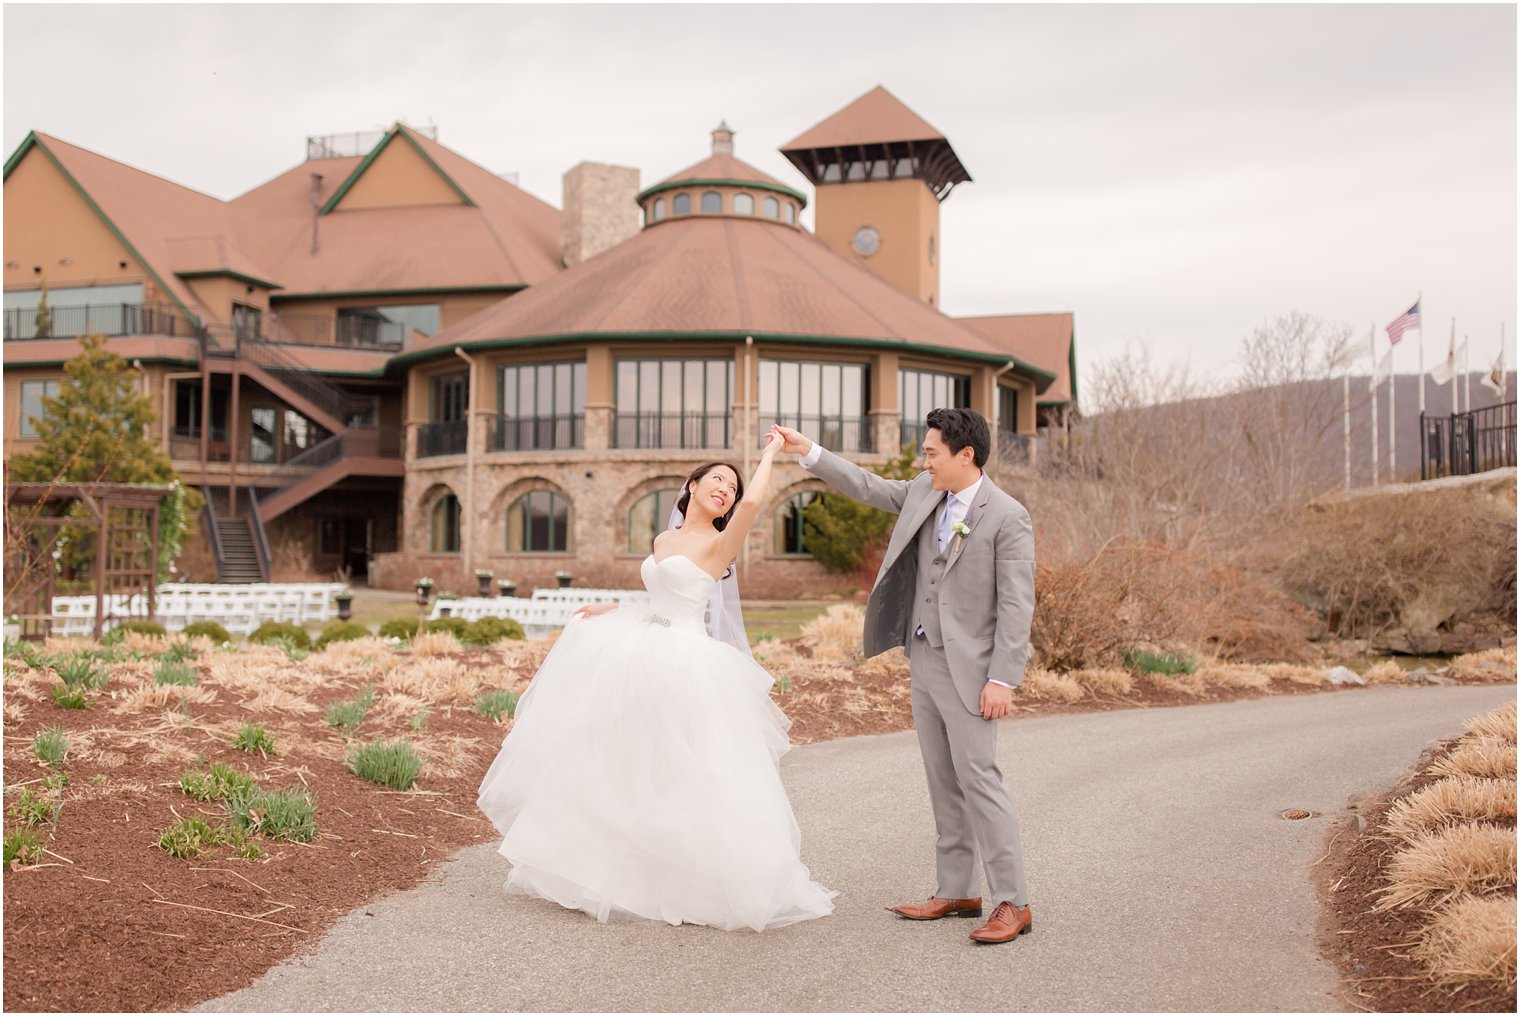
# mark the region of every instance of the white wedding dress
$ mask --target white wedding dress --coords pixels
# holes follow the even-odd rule
[[[650,604],[622,608],[568,625],[517,705],[515,723],[481,785],[478,804],[504,837],[499,852],[513,864],[506,887],[608,920],[612,916],[760,931],[830,914],[834,894],[812,881],[799,856],[800,832],[778,773],[778,759],[788,748],[789,721],[768,696],[773,679],[742,651],[708,636],[703,618],[714,579],[689,558],[675,555],[657,563],[651,555],[640,567]]]

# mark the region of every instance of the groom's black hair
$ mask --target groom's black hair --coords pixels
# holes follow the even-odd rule
[[[711,462],[701,466],[690,474],[675,505],[676,509],[684,519],[694,486],[712,470],[720,466],[730,469],[734,473],[736,480],[736,495],[733,503],[723,516],[714,518],[713,525],[718,531],[723,531],[732,517],[744,494],[744,480],[738,468],[727,462]]]
[[[974,463],[979,469],[984,467],[990,453],[990,431],[987,421],[980,413],[968,408],[935,408],[926,415],[926,427],[939,430],[943,442],[951,453],[955,454],[968,445],[972,446]]]

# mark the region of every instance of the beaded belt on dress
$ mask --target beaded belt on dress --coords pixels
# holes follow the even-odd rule
[[[667,628],[671,626],[671,620],[660,615],[654,614],[648,614],[645,619],[646,623],[659,625]]]

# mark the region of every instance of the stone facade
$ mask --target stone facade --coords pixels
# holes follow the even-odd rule
[[[432,576],[439,590],[472,595],[476,589],[475,570],[487,569],[518,582],[520,595],[536,587],[554,587],[556,571],[570,571],[574,587],[640,588],[639,568],[649,546],[629,547],[629,513],[636,502],[655,490],[678,488],[692,470],[709,461],[730,461],[748,477],[758,462],[758,451],[752,453],[748,465],[730,449],[616,449],[602,448],[476,454],[472,469],[465,455],[410,458],[404,484],[400,551],[372,559],[370,582],[376,586],[404,590],[420,575]],[[811,558],[775,552],[777,511],[795,494],[829,489],[797,465],[793,456],[780,456],[759,517],[749,536],[741,571],[745,597],[794,599],[802,589],[822,594],[860,586],[860,577],[828,573]],[[563,553],[515,553],[506,551],[506,516],[510,504],[529,490],[550,490],[570,504],[569,549]],[[430,549],[432,509],[450,492],[461,500],[461,552],[437,554]],[[593,421],[594,411],[588,411],[587,432],[606,432],[606,421]],[[896,434],[897,420],[895,414],[877,422],[881,431]],[[868,467],[884,462],[884,455],[851,456]]]
[[[564,263],[567,267],[573,266],[621,243],[636,234],[640,229],[639,209],[635,199],[639,191],[640,172],[636,169],[591,162],[581,162],[564,174],[562,184],[562,228]]]

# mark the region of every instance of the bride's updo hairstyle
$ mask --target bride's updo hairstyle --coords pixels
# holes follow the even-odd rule
[[[744,482],[739,469],[727,462],[711,462],[701,466],[689,475],[675,506],[678,513],[684,518],[695,486],[714,469],[721,466],[732,470],[736,479],[736,496],[733,503],[724,515],[713,519],[713,526],[722,532],[726,527],[744,494]]]

